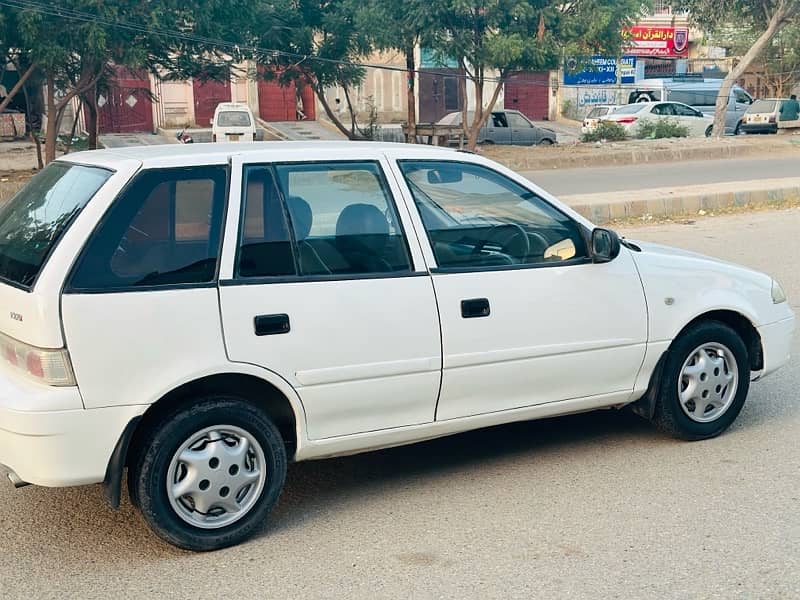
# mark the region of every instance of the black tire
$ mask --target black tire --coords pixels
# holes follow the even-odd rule
[[[681,334],[673,343],[666,358],[659,387],[653,422],[659,429],[676,438],[691,441],[713,438],[724,432],[734,421],[743,407],[749,389],[750,377],[749,357],[746,347],[740,336],[730,327],[723,323],[709,320],[700,322]],[[681,406],[678,390],[680,374],[684,364],[695,349],[706,343],[715,343],[724,345],[733,354],[738,372],[738,384],[734,397],[727,409],[714,420],[707,422],[699,422],[690,418]]]
[[[733,133],[734,136],[738,136],[738,135],[742,134],[742,125],[741,121],[739,122],[738,122]]]
[[[189,405],[184,406],[162,419],[144,435],[135,462],[129,470],[129,486],[132,498],[149,526],[159,537],[171,544],[193,551],[209,551],[237,544],[250,536],[264,522],[278,500],[285,480],[287,464],[286,450],[279,432],[268,416],[251,404],[237,397],[217,395],[201,398]],[[183,443],[205,428],[226,425],[242,428],[258,442],[263,452],[266,471],[268,475],[258,498],[241,518],[225,526],[213,529],[205,529],[193,525],[181,518],[170,502],[167,491],[167,475],[172,458]]]
[[[550,146],[554,144],[554,141],[548,138],[543,138],[539,143],[540,146]]]
[[[709,126],[705,131],[705,137],[709,137],[712,135],[713,131],[713,126]]]

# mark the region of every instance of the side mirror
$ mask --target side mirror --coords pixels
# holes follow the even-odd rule
[[[605,263],[614,260],[619,254],[621,246],[619,236],[612,230],[601,228],[596,228],[592,231],[591,242],[591,251],[593,262],[598,263]]]

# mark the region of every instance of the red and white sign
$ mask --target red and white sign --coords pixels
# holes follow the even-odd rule
[[[641,56],[688,57],[688,28],[634,26],[629,31],[629,47],[625,50],[625,54]]]

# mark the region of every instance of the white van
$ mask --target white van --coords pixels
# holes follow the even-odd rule
[[[639,81],[629,94],[628,103],[659,101],[671,101],[683,103],[693,107],[708,115],[714,115],[716,102],[723,79],[708,79],[689,77],[674,77]],[[724,133],[737,135],[742,132],[741,128],[745,112],[754,100],[745,90],[738,85],[734,85],[730,93]]]
[[[216,107],[212,123],[212,142],[254,142],[257,134],[254,117],[250,109],[246,104],[238,103],[221,103]]]

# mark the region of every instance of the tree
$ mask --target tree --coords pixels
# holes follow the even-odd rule
[[[433,32],[432,47],[434,53],[443,63],[449,59],[457,60],[462,75],[461,80],[462,95],[466,98],[466,81],[472,82],[475,92],[475,109],[471,119],[465,102],[462,117],[462,124],[469,148],[474,149],[479,131],[488,118],[509,75],[519,70],[547,70],[556,68],[565,55],[585,55],[603,53],[617,55],[624,42],[624,30],[641,11],[643,4],[640,0],[579,0],[572,2],[557,0],[443,0],[432,4],[423,21],[426,30]],[[494,89],[485,107],[482,100],[487,83],[494,83]]]
[[[45,161],[49,162],[55,158],[57,136],[63,116],[73,98],[88,95],[94,100],[96,87],[112,66],[152,72],[167,76],[181,77],[219,72],[221,64],[233,63],[241,57],[234,44],[242,40],[258,0],[231,3],[220,0],[184,3],[173,0],[118,0],[114,3],[95,0],[61,0],[55,5],[29,1],[19,2],[17,8],[4,9],[4,19],[14,20],[16,38],[8,45],[27,57],[27,64],[43,71],[46,87],[46,104]],[[227,41],[219,46],[207,39],[211,37]]]
[[[708,33],[712,34],[732,25],[743,23],[749,24],[755,35],[755,41],[723,80],[717,99],[713,129],[715,137],[720,138],[724,135],[724,125],[730,91],[735,82],[740,78],[786,26],[797,22],[800,17],[800,0],[728,0],[724,2],[713,0],[674,0],[673,7],[680,9],[688,9],[692,21],[701,27]]]
[[[760,58],[756,60],[756,69],[763,75],[767,95],[781,97],[788,95],[789,91],[800,81],[800,23],[790,23],[774,37],[766,46]],[[750,49],[760,33],[749,27],[738,24],[723,28],[708,37],[712,45],[726,48],[730,56],[742,56]]]
[[[375,47],[380,50],[396,50],[403,53],[405,57],[407,76],[407,122],[409,129],[407,142],[416,142],[414,131],[416,124],[416,67],[415,52],[417,47],[427,45],[433,38],[433,33],[423,27],[427,12],[432,3],[419,0],[394,1],[380,0],[369,0],[362,5],[357,15],[360,30],[372,32]]]
[[[286,85],[293,81],[300,85],[311,86],[331,122],[349,139],[365,139],[366,133],[357,122],[357,110],[353,103],[353,88],[364,80],[365,69],[358,64],[373,51],[372,35],[360,27],[355,17],[361,6],[361,0],[280,0],[262,5],[267,17],[256,18],[251,25],[257,46],[261,48],[277,48],[275,23],[282,24],[277,28],[281,33],[280,52],[256,52],[254,58],[261,64],[269,66],[263,75]],[[325,90],[330,87],[342,88],[349,123],[345,124],[326,98]]]

